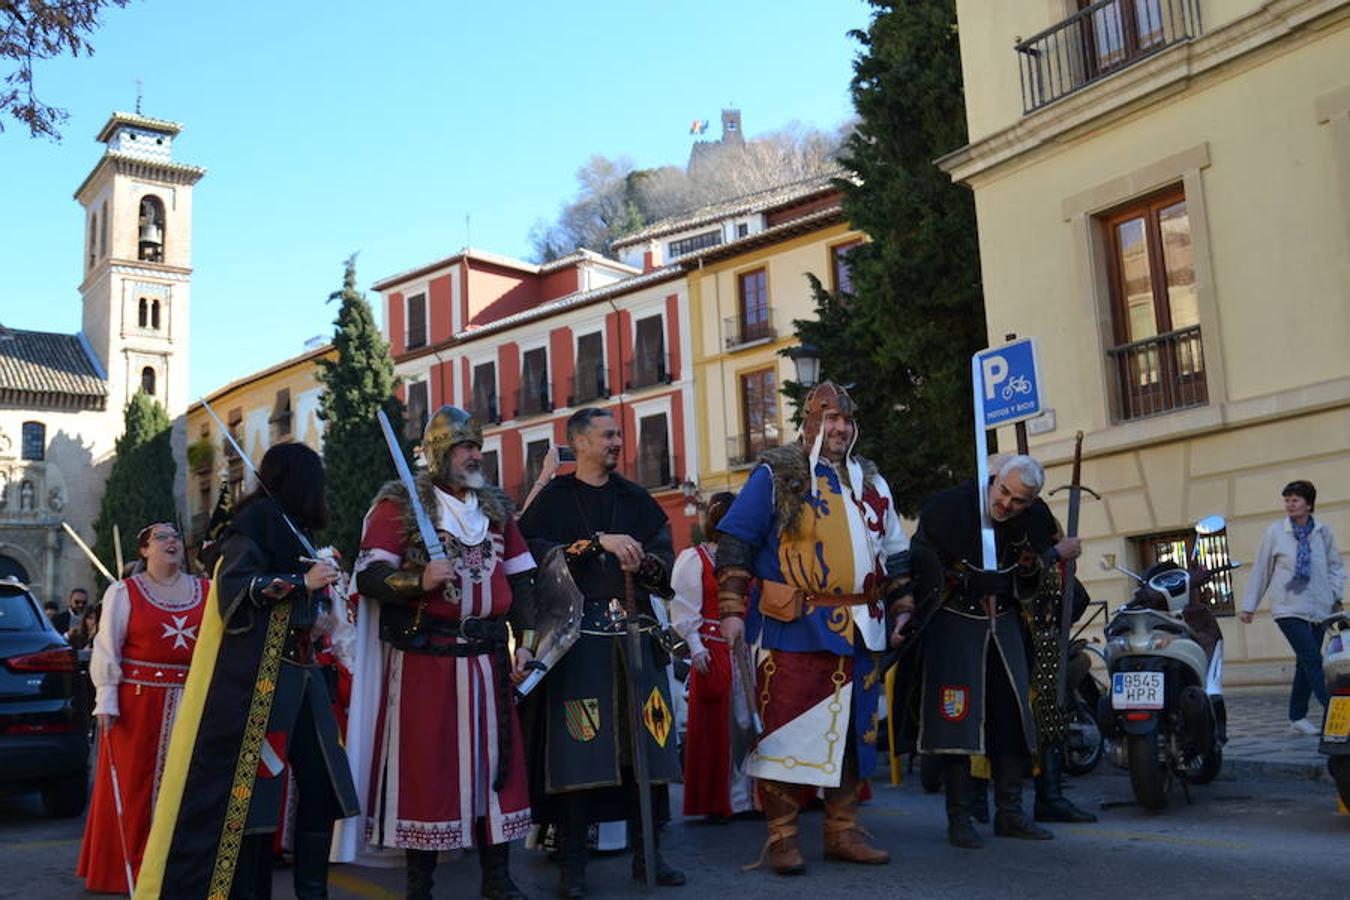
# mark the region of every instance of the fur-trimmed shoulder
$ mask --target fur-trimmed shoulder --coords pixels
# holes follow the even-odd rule
[[[770,471],[774,488],[774,503],[781,530],[787,533],[794,533],[798,528],[804,498],[810,487],[809,458],[800,444],[792,443],[768,449],[759,455],[758,462]],[[874,462],[861,456],[854,456],[863,471],[863,491],[870,489],[880,472]],[[840,477],[847,483],[849,477],[847,467],[840,467]]]
[[[400,481],[392,480],[382,485],[373,499],[371,508],[385,501],[392,501],[400,508],[404,522],[405,544],[422,544],[421,539],[408,497],[407,487]],[[489,486],[475,491],[481,509],[493,527],[502,528],[514,512],[505,493],[496,487]],[[422,473],[415,477],[414,484],[423,507],[430,515],[436,507],[435,487],[429,475]]]

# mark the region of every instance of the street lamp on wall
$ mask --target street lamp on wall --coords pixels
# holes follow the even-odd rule
[[[819,383],[821,360],[819,349],[812,344],[803,343],[788,350],[786,354],[793,362],[796,369],[796,382],[808,390]]]

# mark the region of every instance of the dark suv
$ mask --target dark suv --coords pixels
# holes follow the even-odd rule
[[[79,699],[84,688],[77,670],[77,656],[66,641],[52,626],[27,586],[11,578],[0,580],[0,790],[11,792],[41,791],[46,814],[56,817],[72,817],[82,813],[87,799],[89,754],[88,715]]]

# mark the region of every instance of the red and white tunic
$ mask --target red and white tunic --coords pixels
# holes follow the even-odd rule
[[[514,706],[508,703],[506,722],[499,715],[497,689],[509,672],[499,671],[502,662],[493,654],[461,657],[404,652],[390,647],[385,650],[385,691],[376,728],[368,803],[368,835],[372,846],[439,851],[475,846],[478,841],[473,822],[482,817],[488,843],[497,844],[523,837],[531,825],[523,739]],[[452,603],[441,593],[425,595],[424,617],[445,620],[504,617],[513,599],[507,577],[536,567],[514,519],[499,527],[492,526],[471,492],[463,502],[437,488],[437,508],[429,511],[440,530],[453,536],[463,549],[452,562],[458,603]],[[367,515],[357,570],[376,560],[399,566],[404,556],[404,510],[394,501],[384,500]],[[499,766],[499,729],[510,729],[506,777],[501,792],[491,788]]]
[[[90,674],[96,690],[95,714],[117,715],[115,723],[101,739],[95,782],[76,872],[93,892],[127,892],[122,840],[134,873],[138,873],[171,733],[197,638],[209,585],[208,579],[182,575],[191,582],[191,592],[184,602],[165,601],[156,595],[154,583],[142,573],[112,584],[103,596],[100,623],[90,662]],[[111,781],[115,766],[123,811],[119,822]]]
[[[705,652],[709,653],[709,670],[706,675],[692,668],[689,677],[688,715],[684,762],[684,815],[727,816],[752,809],[752,799],[742,759],[733,759],[731,744],[732,690],[739,680],[734,675],[729,645],[721,635],[717,583],[714,574],[712,545],[704,544],[684,550],[674,564],[671,580],[675,595],[671,603],[671,625],[690,647],[691,659]]]

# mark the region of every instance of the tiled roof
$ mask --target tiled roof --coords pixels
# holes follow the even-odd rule
[[[144,116],[137,113],[114,112],[100,130],[96,140],[104,143],[118,125],[125,124],[142,127],[148,130],[157,131],[173,135],[180,133],[183,127],[180,123]]]
[[[818,210],[742,238],[692,252],[679,258],[672,264],[691,270],[699,268],[705,264],[722,260],[829,226],[846,220],[840,205],[832,205],[824,209]]]
[[[79,335],[11,329],[0,325],[0,401],[19,404],[46,404],[87,408],[105,408],[108,390],[105,378]]]
[[[372,290],[383,291],[463,260],[468,259],[509,268],[529,274],[544,274],[588,261],[619,271],[637,274],[640,270],[581,247],[567,255],[541,265],[484,250],[468,247],[452,255],[379,280],[372,284]]]
[[[832,189],[835,179],[848,177],[846,170],[836,169],[821,175],[715,203],[675,216],[663,219],[613,242],[614,249],[631,246],[649,240],[747,213],[768,211]]]

